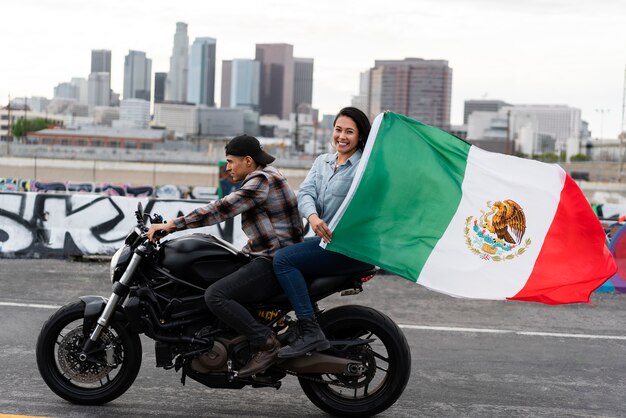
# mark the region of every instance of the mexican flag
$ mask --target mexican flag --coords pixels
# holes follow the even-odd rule
[[[616,272],[616,265],[606,245],[604,231],[579,187],[559,166],[485,151],[441,130],[391,112],[386,112],[375,119],[363,156],[347,197],[329,226],[333,233],[332,241],[326,248],[375,265],[436,291],[459,297],[524,300],[553,304],[588,302],[591,293]]]

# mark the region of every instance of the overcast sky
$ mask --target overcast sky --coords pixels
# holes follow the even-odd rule
[[[109,0],[104,2],[68,0],[5,0],[0,8],[0,103],[5,106],[9,97],[40,96],[52,97],[54,86],[73,77],[87,77],[90,70],[90,50],[109,48],[112,52],[112,88],[122,94],[124,57],[129,49],[145,51],[152,60],[152,72],[168,72],[176,21],[187,22],[190,43],[197,37],[217,38],[217,57],[216,102],[220,100],[221,60],[237,58],[254,58],[256,43],[289,43],[294,45],[294,56],[315,58],[313,105],[323,113],[333,113],[350,103],[351,96],[358,93],[359,73],[373,66],[375,59],[403,59],[407,57],[447,60],[453,71],[452,98],[452,124],[462,124],[463,102],[468,99],[499,99],[515,104],[563,104],[580,108],[594,136],[615,137],[621,131],[626,51],[626,0],[391,0],[383,1],[357,0],[272,1],[239,0]]]

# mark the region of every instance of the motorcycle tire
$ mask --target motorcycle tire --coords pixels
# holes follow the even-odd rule
[[[328,340],[339,340],[352,339],[373,340],[368,343],[345,349],[345,356],[360,362],[366,367],[359,377],[350,377],[343,375],[311,375],[299,378],[300,385],[311,402],[324,411],[335,416],[368,416],[380,413],[392,406],[402,394],[409,380],[411,369],[411,358],[410,349],[405,336],[398,326],[386,315],[368,307],[348,305],[326,311],[317,319]],[[334,351],[332,355],[341,355]]]
[[[127,324],[112,321],[107,329],[103,330],[100,339],[101,349],[94,354],[93,362],[89,360],[81,362],[78,358],[83,346],[85,338],[82,330],[85,305],[81,300],[64,306],[51,316],[43,326],[36,343],[36,355],[38,368],[43,379],[53,392],[62,398],[75,404],[90,405],[100,405],[111,401],[122,395],[133,383],[141,367],[142,349],[139,336],[129,330]]]

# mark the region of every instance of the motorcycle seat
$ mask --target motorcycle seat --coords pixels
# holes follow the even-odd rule
[[[360,288],[361,283],[361,279],[375,274],[379,270],[376,268],[366,270],[342,275],[322,276],[311,278],[306,278],[310,297],[312,301],[316,301],[335,293],[348,289]],[[291,304],[285,293],[283,293],[264,301],[264,304],[280,305]]]

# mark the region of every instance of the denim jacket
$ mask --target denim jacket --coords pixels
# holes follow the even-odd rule
[[[362,154],[361,150],[357,150],[335,173],[335,166],[337,159],[337,153],[320,155],[315,161],[305,180],[301,185],[298,194],[298,206],[301,216],[307,219],[310,215],[315,213],[328,224],[339,208],[347,194],[354,176]]]

